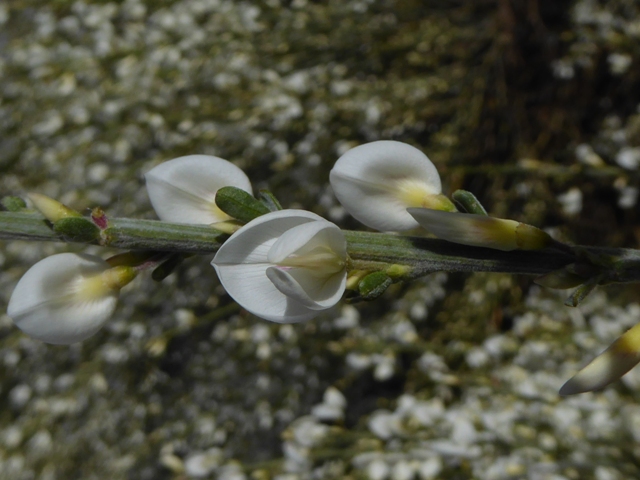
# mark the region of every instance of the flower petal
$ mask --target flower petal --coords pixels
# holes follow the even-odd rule
[[[243,171],[232,163],[218,157],[206,155],[191,155],[178,158],[162,163],[151,170],[145,175],[146,183],[151,202],[158,216],[162,220],[178,223],[207,224],[228,220],[230,217],[220,210],[215,203],[215,194],[218,189],[227,186],[234,186],[252,194],[250,181]]]
[[[335,305],[342,298],[346,285],[346,271],[339,272],[326,278],[320,278],[311,270],[303,268],[299,268],[285,269],[277,267],[269,267],[266,271],[267,276],[280,292],[297,301],[311,310],[321,310],[329,308]]]
[[[621,377],[640,362],[640,324],[633,327],[621,336],[601,354],[594,359],[561,387],[559,394],[565,396],[601,389]]]
[[[454,243],[472,246],[491,248],[506,251],[518,249],[516,229],[519,225],[517,221],[500,219],[476,214],[455,213],[423,208],[410,208],[406,209],[420,224],[424,228],[439,238]]]
[[[314,301],[304,290],[301,286],[290,274],[287,270],[277,267],[271,266],[266,269],[266,276],[281,293],[290,298],[296,301],[305,307],[312,310],[321,310],[324,308]]]
[[[101,274],[111,266],[97,256],[80,254],[64,253],[45,258],[31,267],[19,281],[10,299],[7,312],[18,328],[30,336],[45,342],[55,344],[69,344],[83,340],[97,332],[112,315],[116,307],[118,290],[107,291],[101,296],[90,298],[83,298],[74,291],[81,280]]]
[[[255,315],[262,318],[279,323],[294,323],[309,320],[317,315],[317,312],[308,308],[292,298],[279,291],[266,275],[266,270],[272,265],[266,264],[252,264],[220,265],[213,263],[222,284],[231,297],[244,308]]]
[[[276,264],[281,262],[291,255],[304,255],[311,251],[320,247],[325,247],[333,252],[343,260],[346,260],[346,241],[340,229],[334,224],[323,219],[317,221],[304,224],[290,229],[283,233],[273,245],[268,255],[268,262]]]
[[[323,309],[329,308],[338,303],[341,299],[346,287],[346,271],[341,271],[327,277],[323,277],[321,282],[311,269],[291,269],[288,272],[310,297]]]
[[[369,227],[383,231],[407,230],[418,226],[417,222],[406,212],[406,208],[414,205],[407,201],[407,196],[434,195],[441,193],[441,182],[436,168],[426,155],[416,148],[404,143],[393,141],[378,141],[356,147],[348,151],[338,159],[330,174],[330,181],[337,198],[352,216]]]
[[[316,222],[329,223],[321,217],[310,212],[299,210],[283,210],[264,215],[253,220],[232,235],[219,249],[212,262],[225,289],[241,306],[259,317],[281,323],[292,323],[308,320],[317,315],[316,311],[310,309],[295,299],[281,292],[267,276],[267,269],[273,266],[268,260],[268,255],[271,248],[284,233],[298,226]]]
[[[281,235],[291,229],[300,225],[320,220],[327,222],[321,217],[308,211],[288,209],[274,212],[259,217],[251,221],[236,232],[220,247],[213,260],[212,265],[232,265],[242,263],[267,263],[269,250]]]

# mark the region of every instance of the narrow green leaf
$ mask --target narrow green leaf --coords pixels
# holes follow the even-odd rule
[[[26,202],[21,198],[13,196],[5,196],[0,202],[3,207],[8,211],[13,212],[17,212],[25,208],[26,208]]]
[[[379,272],[374,272],[364,277],[358,284],[358,288],[361,298],[365,300],[371,300],[376,298],[383,294],[386,289],[392,284],[392,280],[385,272],[377,271]]]
[[[598,284],[600,277],[595,277],[590,279],[586,282],[580,286],[565,300],[564,304],[568,306],[576,307],[593,291]]]
[[[163,280],[174,271],[175,268],[184,260],[185,256],[182,254],[177,253],[171,255],[162,263],[158,267],[154,269],[151,276],[153,280],[159,282]]]
[[[469,213],[481,215],[488,215],[486,211],[474,194],[468,191],[464,190],[456,190],[452,195],[453,200],[461,207],[464,212]]]
[[[215,198],[216,205],[224,212],[234,218],[246,223],[260,216],[270,212],[268,207],[245,191],[235,187],[223,187],[217,191]]]
[[[272,212],[282,210],[282,206],[277,199],[273,194],[273,193],[267,190],[259,190],[259,200]]]
[[[65,217],[55,222],[53,226],[55,232],[62,235],[70,241],[79,242],[90,242],[98,240],[100,237],[100,229],[89,219],[82,217]]]

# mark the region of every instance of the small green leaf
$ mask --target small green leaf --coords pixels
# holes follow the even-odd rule
[[[486,211],[482,205],[478,200],[473,193],[465,190],[456,190],[452,195],[453,200],[461,207],[464,212],[469,213],[481,215],[488,215]]]
[[[564,302],[565,305],[575,307],[579,305],[595,288],[598,284],[602,277],[598,276],[590,279],[586,282],[578,287]]]
[[[26,208],[26,202],[21,198],[13,196],[7,196],[1,199],[1,203],[4,208],[8,211],[13,212],[17,212],[25,208]]]
[[[270,191],[266,190],[259,190],[259,200],[272,212],[282,210],[282,206],[274,195]]]
[[[225,213],[236,219],[246,223],[260,216],[270,212],[269,208],[245,191],[235,187],[223,187],[217,191],[215,198],[216,205]]]
[[[386,289],[392,284],[392,280],[385,272],[377,271],[379,272],[374,272],[364,277],[358,284],[358,290],[362,299],[367,300],[371,300],[376,298],[383,294]]]
[[[89,242],[97,240],[100,238],[100,229],[89,219],[82,217],[65,217],[55,222],[53,226],[54,231],[64,236],[68,241],[83,242]]]
[[[175,268],[183,261],[185,257],[183,254],[176,253],[171,255],[162,263],[158,267],[154,269],[151,276],[153,280],[159,282],[163,280],[174,271]]]

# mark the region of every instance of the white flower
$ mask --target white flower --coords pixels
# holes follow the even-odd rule
[[[227,186],[234,186],[252,194],[250,181],[243,171],[232,163],[214,156],[202,155],[191,155],[174,159],[163,163],[150,170],[145,176],[146,184],[151,202],[159,218],[164,221],[193,224],[210,224],[230,220],[229,216],[220,210],[215,203],[216,192],[221,188]]]
[[[426,155],[416,148],[404,143],[393,141],[377,141],[353,148],[339,158],[330,173],[330,181],[336,197],[350,214],[365,225],[381,231],[401,231],[418,227],[418,223],[405,211],[409,207],[428,207],[443,210],[455,210],[454,206],[441,193],[441,182],[436,168]]]
[[[560,395],[571,395],[601,389],[621,377],[640,362],[640,324],[637,324],[621,336],[609,347],[563,385],[559,391]]]
[[[465,245],[483,247],[506,251],[519,249],[524,250],[534,250],[541,249],[549,245],[552,241],[548,234],[538,228],[512,220],[495,218],[483,215],[449,212],[423,208],[410,208],[406,211],[419,222],[421,226],[439,238],[451,242]]]
[[[319,311],[332,307],[340,300],[346,285],[346,241],[342,232],[337,226],[310,212],[299,210],[282,210],[261,216],[248,223],[230,237],[219,249],[212,262],[225,289],[245,309],[262,318],[281,323],[292,323],[312,319]]]
[[[134,268],[121,266],[112,268],[108,263],[96,256],[83,254],[63,253],[45,258],[31,267],[19,281],[11,296],[7,311],[17,327],[33,338],[52,344],[69,344],[83,340],[96,333],[112,315],[115,309],[119,290],[136,276]]]

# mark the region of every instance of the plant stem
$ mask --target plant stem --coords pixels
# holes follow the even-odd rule
[[[406,268],[400,278],[407,281],[437,271],[460,272],[484,271],[534,275],[540,275],[554,271],[577,261],[579,254],[553,249],[505,252],[497,250],[460,245],[436,239],[400,236],[392,234],[355,231],[344,231],[347,240],[350,259],[350,269],[368,271],[385,270],[394,265]],[[120,249],[171,252],[190,254],[213,254],[222,244],[228,235],[205,225],[185,225],[149,220],[112,218],[101,232],[100,240],[91,243]],[[0,240],[56,241],[69,242],[64,236],[55,232],[38,212],[0,212]],[[574,247],[575,251],[589,252],[594,255],[605,254],[610,257],[638,261],[639,255],[635,250],[616,249],[593,247]],[[637,281],[635,273],[625,280]]]
[[[228,236],[208,226],[175,224],[152,220],[119,218],[121,219],[108,219],[107,228],[101,231],[101,240],[91,244],[99,244],[104,246],[129,250],[155,250],[159,251],[201,254],[214,253]],[[53,241],[71,243],[64,236],[54,231],[49,224],[39,213],[31,212],[0,212],[0,240]]]
[[[391,264],[412,266],[411,271],[402,278],[407,280],[438,271],[459,272],[483,271],[490,272],[504,272],[520,274],[539,275],[559,269],[575,261],[576,257],[567,253],[549,249],[534,251],[515,251],[507,252],[491,249],[456,244],[437,239],[413,237],[405,237],[396,235],[355,231],[345,231],[353,269],[358,270],[383,270]]]

